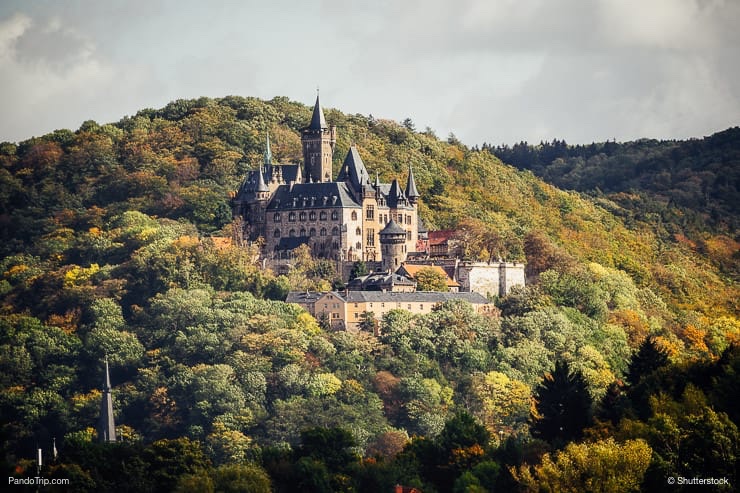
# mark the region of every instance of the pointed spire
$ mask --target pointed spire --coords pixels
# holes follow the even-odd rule
[[[265,170],[268,171],[272,163],[271,164],[272,157],[270,141],[269,132],[270,131],[266,132],[266,145],[264,153],[264,162]]]
[[[373,187],[377,190],[380,188],[379,174],[376,170],[376,175]]]
[[[105,363],[105,375],[99,422],[98,427],[98,442],[113,442],[117,440],[116,437],[115,425],[113,411],[108,361],[106,356]]]
[[[262,167],[259,167],[258,172],[258,174],[256,192],[269,192],[269,189],[266,184],[264,178],[263,174]]]
[[[319,131],[328,128],[319,100],[318,89],[317,90],[317,96],[310,124],[308,128],[310,130]]]
[[[411,165],[409,165],[409,173],[405,193],[407,197],[412,204],[415,203],[419,196],[418,190],[417,190],[414,177],[413,172]]]

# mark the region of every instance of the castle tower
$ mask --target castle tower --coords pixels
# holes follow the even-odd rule
[[[117,441],[113,411],[108,362],[106,357],[105,364],[105,375],[100,415],[97,432],[98,436],[98,441],[102,443],[109,442],[113,442]]]
[[[303,130],[302,141],[304,164],[304,169],[303,177],[304,183],[319,182],[332,182],[332,161],[334,146],[336,142],[336,130],[334,126],[328,127],[317,95],[311,121],[308,127]]]
[[[379,232],[382,255],[382,261],[383,269],[395,272],[406,259],[406,250],[405,246],[406,240],[406,232],[395,220],[391,219],[384,229]]]

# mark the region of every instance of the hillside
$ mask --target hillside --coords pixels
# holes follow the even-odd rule
[[[635,220],[654,223],[656,232],[664,239],[678,241],[711,258],[723,271],[737,280],[740,273],[740,258],[735,254],[739,247],[737,235],[740,218],[740,128],[734,127],[702,139],[674,141],[641,140],[623,143],[609,142],[573,146],[557,140],[530,145],[523,142],[512,146],[482,146],[503,161],[523,170],[528,170],[557,187],[586,193],[595,198],[605,198],[618,204],[622,210],[618,212],[628,224]]]
[[[737,415],[731,398],[739,356],[738,288],[733,276],[737,247],[733,237],[714,231],[701,248],[673,221],[670,228],[609,195],[594,197],[561,190],[502,162],[486,150],[468,149],[453,137],[441,142],[431,131],[415,132],[412,125],[325,109],[326,118],[339,128],[334,173],[353,142],[370,172],[403,179],[411,164],[421,196],[420,212],[429,228],[456,228],[467,257],[485,260],[495,256],[526,262],[532,285],[498,301],[502,317],[477,315],[464,303],[447,303],[430,314],[414,317],[400,310],[382,320],[382,336],[326,331],[299,307],[282,302],[288,289],[325,288],[336,276],[333,265],[303,256],[285,277],[260,268],[253,248],[232,246],[218,238],[232,235],[229,198],[248,169],[260,162],[265,131],[270,131],[274,160],[288,162],[300,159],[300,130],[310,118],[310,108],[282,97],[269,101],[231,96],[220,99],[178,100],[161,109],[148,109],[109,125],[86,121],[77,131],[61,130],[16,144],[0,143],[0,376],[0,409],[4,464],[9,472],[28,469],[37,444],[56,436],[61,458],[48,473],[78,477],[78,491],[112,488],[121,473],[131,477],[130,490],[204,489],[189,482],[205,476],[215,484],[231,473],[271,482],[275,491],[291,491],[299,481],[314,481],[304,491],[380,491],[401,481],[431,491],[458,491],[468,482],[490,490],[544,478],[545,470],[527,469],[563,447],[635,447],[634,465],[649,484],[690,461],[683,453],[708,458],[714,446],[699,439],[710,432],[729,439],[728,454],[737,452]],[[125,441],[107,448],[90,443],[98,411],[104,354],[110,359],[116,418]],[[547,374],[560,371],[568,388],[554,395],[577,396],[584,419],[565,433],[548,431]],[[669,420],[685,445],[680,454],[666,445],[668,430],[655,420]],[[698,472],[723,474],[734,455],[714,459]],[[120,457],[135,458],[128,473],[118,467]]]

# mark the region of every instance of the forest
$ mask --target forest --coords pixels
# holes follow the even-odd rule
[[[2,466],[10,478],[36,476],[36,449],[44,450],[43,477],[71,479],[60,491],[220,491],[391,492],[397,484],[424,492],[545,491],[684,491],[692,487],[667,484],[667,477],[729,478],[715,491],[733,491],[737,479],[740,348],[737,213],[738,128],[697,141],[610,143],[574,147],[561,143],[478,149],[465,146],[453,135],[441,141],[431,129],[416,131],[410,118],[402,123],[325,108],[327,120],[339,129],[334,159],[335,175],[351,142],[356,145],[371,174],[404,178],[411,164],[421,195],[420,213],[429,229],[455,228],[466,258],[484,261],[496,257],[526,262],[528,285],[495,300],[499,313],[481,316],[463,302],[447,302],[426,316],[393,310],[380,323],[380,335],[329,331],[298,306],[283,303],[289,289],[327,290],[339,280],[334,264],[299,254],[283,276],[262,268],[256,247],[234,242],[229,198],[248,170],[260,164],[265,132],[270,132],[274,160],[295,163],[301,159],[300,132],[310,119],[310,107],[280,97],[269,101],[231,96],[175,101],[160,109],[145,109],[109,125],[87,120],[78,128],[0,145],[0,424]],[[98,444],[95,435],[107,356],[119,442]]]

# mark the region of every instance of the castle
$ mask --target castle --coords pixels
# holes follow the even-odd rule
[[[356,147],[350,147],[335,182],[332,177],[332,161],[337,135],[336,127],[327,125],[317,94],[310,124],[302,132],[303,165],[273,163],[268,134],[263,162],[256,170],[250,171],[233,200],[233,216],[241,219],[243,238],[253,242],[262,237],[264,256],[274,258],[284,258],[294,249],[304,244],[308,245],[314,257],[346,261],[359,261],[382,262],[384,268],[394,270],[405,260],[408,253],[415,251],[419,235],[417,205],[420,198],[410,166],[405,190],[395,178],[391,183],[381,183],[377,175],[371,179]]]

